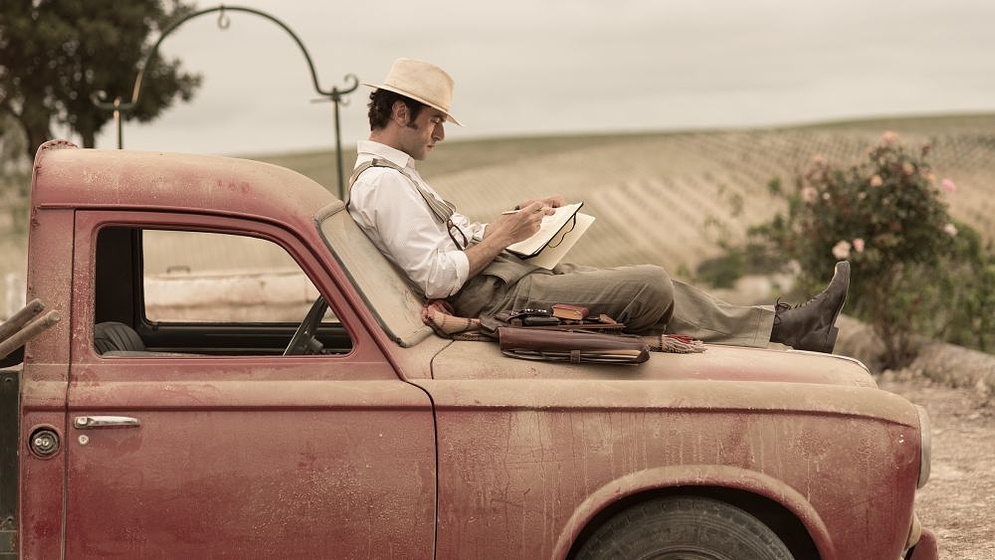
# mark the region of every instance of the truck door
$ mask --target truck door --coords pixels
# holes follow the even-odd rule
[[[197,558],[429,558],[433,557],[436,480],[432,408],[426,393],[400,379],[322,268],[322,262],[295,236],[276,226],[244,220],[180,214],[77,212],[74,248],[72,365],[69,372],[67,446],[66,557],[70,559]],[[315,333],[318,342],[302,346],[317,354],[281,355],[318,293],[331,307]]]

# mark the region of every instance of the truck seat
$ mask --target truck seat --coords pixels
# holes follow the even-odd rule
[[[94,345],[98,353],[102,355],[108,352],[145,352],[145,346],[144,342],[133,328],[121,322],[110,321],[96,324],[94,331]]]

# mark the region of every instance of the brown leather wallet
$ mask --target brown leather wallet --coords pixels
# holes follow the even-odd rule
[[[581,329],[573,330],[512,327],[498,327],[498,333],[500,348],[503,353],[516,358],[553,361],[563,361],[573,363],[596,363],[637,364],[647,361],[649,357],[649,347],[639,336],[609,334],[585,331]]]

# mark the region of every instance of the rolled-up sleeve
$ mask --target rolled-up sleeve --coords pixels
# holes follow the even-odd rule
[[[458,224],[468,235],[466,236],[474,242],[481,242],[484,238],[487,224],[475,223],[470,223],[466,216],[458,215],[461,219],[456,221],[454,218],[454,223]]]
[[[371,168],[364,173],[351,190],[350,214],[383,253],[406,273],[429,299],[447,298],[460,290],[468,278],[469,262],[465,253],[452,242],[446,229],[432,214],[424,200],[409,180],[395,170],[383,168]],[[474,228],[465,227],[468,239],[476,232]]]

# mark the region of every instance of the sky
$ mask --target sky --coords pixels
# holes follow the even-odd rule
[[[448,0],[345,2],[303,0],[240,0],[236,5],[265,11],[290,26],[309,50],[321,89],[350,88],[349,73],[368,83],[381,83],[396,57],[420,58],[440,65],[456,79],[452,111],[466,126],[447,126],[448,139],[567,133],[650,131],[783,125],[865,117],[995,111],[995,3],[990,0],[569,0],[506,0],[487,2]],[[203,85],[190,103],[178,104],[150,124],[124,124],[125,148],[223,154],[280,153],[334,147],[333,107],[316,92],[305,59],[291,37],[273,23],[253,14],[228,12],[228,29],[219,29],[217,14],[206,14],[185,23],[163,41],[160,51],[165,57],[182,59],[185,69],[203,74]],[[367,138],[366,104],[370,88],[359,86],[340,110],[343,145]],[[116,133],[110,124],[98,138],[97,147],[116,148]],[[218,5],[200,2],[199,10]]]

